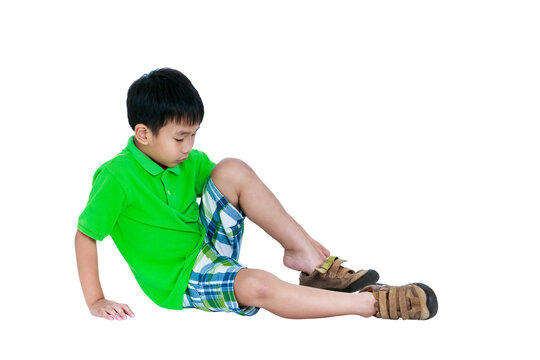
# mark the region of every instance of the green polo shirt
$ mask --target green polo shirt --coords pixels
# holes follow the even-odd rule
[[[78,221],[78,228],[81,232],[94,239],[101,240],[110,235],[122,255],[127,262],[142,290],[158,305],[170,309],[182,309],[182,301],[195,260],[202,245],[206,229],[198,222],[199,210],[197,198],[201,196],[203,186],[210,176],[212,168],[216,165],[202,152],[192,149],[188,158],[175,167],[164,169],[139,150],[135,145],[132,136],[124,150],[112,159],[100,166],[94,175],[91,191],[88,202]]]

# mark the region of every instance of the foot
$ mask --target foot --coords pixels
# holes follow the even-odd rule
[[[314,272],[315,268],[322,264],[326,259],[321,253],[312,246],[306,246],[304,250],[297,251],[293,250],[285,250],[283,258],[283,262],[285,266],[291,269],[307,273]]]
[[[360,315],[367,318],[374,316],[375,316],[377,311],[376,308],[377,301],[376,300],[372,294],[367,292],[362,292],[364,293],[356,293],[351,295],[357,296],[360,299],[359,304],[361,304],[361,308],[358,313]]]
[[[375,307],[376,311],[374,316],[379,318],[396,320],[400,318],[405,319],[426,320],[435,316],[438,310],[438,305],[437,298],[433,290],[425,284],[419,283],[415,283],[402,286],[374,285],[368,286],[360,291],[360,293],[372,293],[376,301]]]

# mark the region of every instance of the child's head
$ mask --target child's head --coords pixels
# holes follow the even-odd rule
[[[197,91],[186,76],[176,70],[164,68],[155,70],[142,76],[131,85],[128,91],[127,102],[128,120],[135,133],[134,138],[135,145],[144,153],[163,167],[174,167],[187,158],[193,146],[196,133],[202,121],[204,113],[203,103]]]
[[[197,91],[187,77],[177,70],[166,68],[161,68],[144,75],[133,83],[128,90],[127,103],[128,121],[134,131],[137,124],[142,124],[148,127],[157,136],[160,129],[170,122],[180,123],[187,126],[199,125],[202,121],[204,114],[204,109],[202,101]]]

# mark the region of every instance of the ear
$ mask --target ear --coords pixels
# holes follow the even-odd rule
[[[144,145],[148,145],[150,141],[151,143],[152,137],[152,133],[151,131],[146,125],[142,124],[137,124],[134,129],[135,133],[134,135],[136,140],[140,143]]]

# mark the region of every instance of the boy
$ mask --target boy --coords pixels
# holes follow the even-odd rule
[[[284,209],[275,197],[248,165],[237,159],[225,159],[216,165],[202,152],[193,149],[194,138],[201,125],[204,113],[202,100],[190,81],[179,71],[167,68],[155,70],[135,81],[129,89],[127,98],[128,120],[134,132],[125,150],[96,170],[88,203],[79,218],[75,242],[78,270],[85,299],[92,316],[121,320],[134,315],[129,306],[106,299],[99,283],[96,243],[110,234],[142,289],[157,305],[171,309],[196,308],[207,311],[224,311],[252,317],[261,307],[280,316],[290,318],[312,318],[354,314],[396,319],[429,319],[437,313],[437,301],[434,292],[426,285],[417,283],[398,287],[375,284],[379,277],[375,270],[354,271],[341,266],[343,260],[333,257],[326,248],[313,239]],[[300,285],[287,284],[266,271],[246,268],[238,263],[245,215],[284,246],[283,262],[289,268],[300,271]]]

